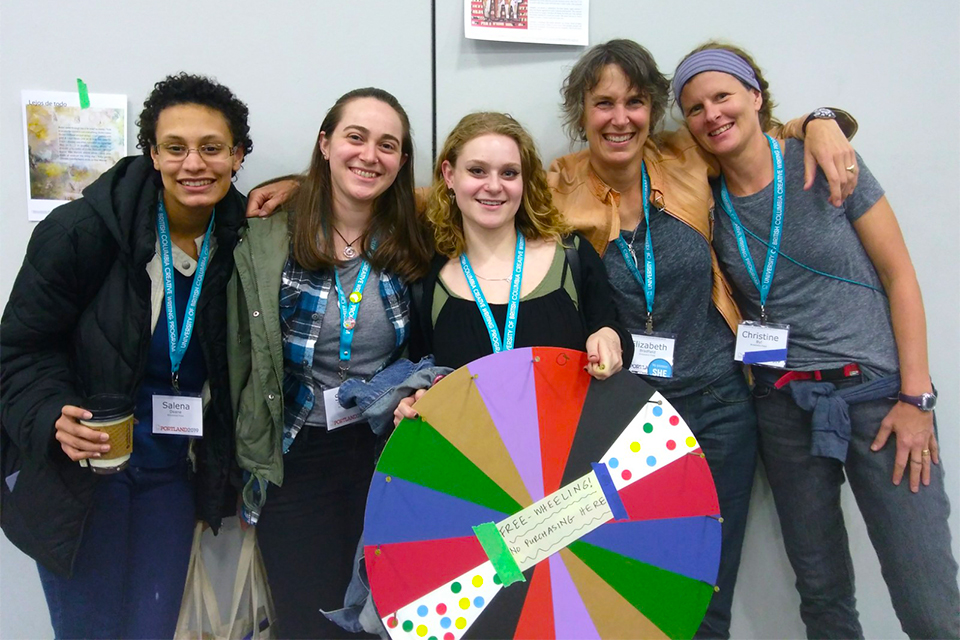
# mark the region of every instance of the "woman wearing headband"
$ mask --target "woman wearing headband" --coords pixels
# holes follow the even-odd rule
[[[630,369],[642,375],[672,403],[696,435],[714,475],[723,521],[721,562],[714,594],[697,637],[728,637],[732,603],[755,468],[756,452],[756,420],[748,388],[738,364],[733,361],[734,329],[740,317],[710,246],[712,198],[708,180],[708,159],[687,132],[655,134],[667,108],[669,86],[647,49],[630,40],[613,40],[588,49],[571,70],[562,87],[564,118],[571,140],[586,140],[588,148],[555,160],[548,175],[555,203],[568,222],[584,234],[603,257],[621,319],[634,335],[636,353]],[[854,156],[835,123],[810,120],[808,146],[820,148],[826,170],[837,176],[837,162],[850,162]],[[836,188],[836,199],[852,187],[853,173]],[[803,120],[787,126],[788,133],[801,134]]]
[[[689,128],[699,144],[719,160],[722,176],[712,184],[716,202],[714,243],[721,265],[736,287],[746,319],[737,329],[737,360],[754,364],[761,453],[777,506],[787,553],[795,572],[808,637],[863,637],[855,606],[852,567],[840,503],[840,487],[846,475],[865,521],[903,630],[911,637],[957,637],[960,631],[957,567],[950,550],[949,510],[939,458],[933,411],[937,399],[928,372],[925,321],[919,287],[899,226],[881,187],[860,160],[844,170],[859,173],[858,189],[838,208],[827,202],[827,183],[820,174],[809,191],[799,189],[803,151],[794,140],[781,141],[764,134],[772,122],[769,86],[748,54],[734,47],[711,42],[688,55],[676,69],[674,91]]]

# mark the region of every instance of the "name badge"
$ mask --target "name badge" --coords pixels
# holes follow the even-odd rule
[[[323,396],[327,428],[330,431],[358,422],[363,420],[362,413],[359,407],[343,408],[340,404],[338,398],[339,387],[337,387],[323,390]]]
[[[676,338],[675,334],[654,332],[650,334],[642,333],[631,333],[634,345],[634,355],[629,370],[636,374],[662,378],[671,378],[673,374],[674,353]]]
[[[768,323],[764,324],[753,321],[743,321],[738,326],[735,353],[735,360],[748,364],[758,364],[770,367],[784,368],[786,364],[789,329],[789,325]]]
[[[195,396],[176,396],[152,395],[153,423],[152,431],[154,434],[173,435],[180,435],[192,437],[203,437],[203,413],[202,398]]]

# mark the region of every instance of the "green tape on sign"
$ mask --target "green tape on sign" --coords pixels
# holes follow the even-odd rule
[[[525,578],[512,556],[495,523],[490,522],[482,524],[473,527],[473,531],[493,566],[503,586],[508,586],[516,582],[525,582]]]
[[[87,86],[80,78],[77,78],[77,83],[79,96],[80,106],[81,109],[86,109],[90,107],[89,96]]]

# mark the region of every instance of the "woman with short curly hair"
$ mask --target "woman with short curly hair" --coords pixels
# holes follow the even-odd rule
[[[639,349],[631,367],[670,401],[695,433],[714,475],[723,522],[723,539],[717,587],[697,637],[728,637],[732,603],[755,468],[756,452],[756,419],[746,382],[733,356],[734,332],[740,314],[710,246],[712,200],[708,180],[710,160],[685,131],[663,134],[662,125],[669,102],[669,85],[649,51],[632,40],[616,39],[591,47],[576,62],[562,86],[564,125],[572,141],[586,141],[587,148],[554,160],[548,176],[555,203],[568,222],[589,239],[605,264],[619,314],[639,344],[655,344],[659,350]],[[822,127],[846,146],[835,124],[810,122],[811,149]],[[855,179],[831,155],[824,162],[827,173]],[[802,134],[801,122],[794,122],[787,133]],[[672,357],[664,367],[662,354],[669,350]],[[837,187],[835,196],[838,200],[844,187]],[[854,158],[851,149],[840,156]],[[827,135],[827,148],[834,144]]]
[[[234,512],[236,497],[229,481],[234,464],[233,421],[226,366],[226,285],[234,266],[233,252],[244,218],[245,200],[231,182],[251,148],[246,106],[230,90],[209,78],[181,73],[156,83],[139,118],[141,156],[126,157],[84,191],[84,197],[55,209],[35,230],[3,315],[0,348],[2,391],[3,527],[8,539],[37,560],[56,638],[172,638],[183,593],[195,520],[199,517],[217,531],[222,516]],[[106,468],[94,465],[113,457],[105,435],[80,423],[91,418],[97,394],[119,394],[135,418],[129,461]],[[187,405],[196,439],[162,432],[169,422],[153,412],[170,404]]]

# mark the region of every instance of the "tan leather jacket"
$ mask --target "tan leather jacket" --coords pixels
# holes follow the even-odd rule
[[[718,176],[719,167],[714,158],[703,151],[686,129],[663,134],[656,143],[649,137],[644,147],[644,160],[650,180],[651,196],[654,205],[696,230],[710,243],[712,239],[712,214],[714,202],[708,178]],[[552,191],[553,201],[569,223],[585,235],[601,256],[620,231],[619,205],[620,194],[601,180],[590,166],[588,149],[553,160],[548,171],[548,183]],[[713,302],[734,332],[741,317],[732,296],[732,289],[723,274],[711,244],[711,259],[713,270]],[[773,136],[802,138],[803,118],[798,118],[771,132]]]

